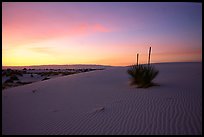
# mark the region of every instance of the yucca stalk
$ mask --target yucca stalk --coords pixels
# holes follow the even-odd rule
[[[150,60],[151,50],[151,46],[149,49],[149,54],[148,63],[148,67],[150,64]]]
[[[137,67],[138,65],[139,54],[137,54]]]

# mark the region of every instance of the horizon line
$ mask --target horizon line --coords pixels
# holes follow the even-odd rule
[[[36,65],[26,65],[18,66],[20,65],[15,66],[14,64],[14,66],[8,65],[10,66],[6,66],[2,65],[2,67],[25,67],[40,66],[66,66],[67,65],[68,66],[73,65],[77,66],[75,65],[88,65],[95,66],[93,65],[102,66],[127,66],[132,65],[137,63],[131,63],[133,64],[125,65],[114,65],[100,64],[48,64],[42,65],[44,64]],[[169,61],[165,62],[155,62],[149,64],[153,64],[168,63],[202,63],[202,59],[201,61],[181,61],[167,62]],[[141,63],[141,65],[144,65],[149,63]]]

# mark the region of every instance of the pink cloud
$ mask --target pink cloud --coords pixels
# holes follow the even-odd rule
[[[15,24],[14,28],[12,25],[10,26],[7,25],[3,30],[3,37],[4,41],[13,41],[17,44],[15,45],[21,44],[25,44],[31,42],[38,42],[44,40],[56,38],[65,37],[78,37],[87,35],[91,35],[97,33],[104,33],[112,31],[103,25],[98,23],[99,24],[90,24],[86,23],[74,24],[75,25],[68,24],[66,27],[66,22],[62,23],[54,23],[44,22],[44,25],[41,26],[39,23],[31,23],[27,25],[25,24],[19,24],[17,27]],[[8,40],[5,39],[10,39]]]
[[[103,33],[108,32],[109,32],[113,31],[103,25],[99,23],[94,24],[82,23],[81,23],[75,26],[73,26],[73,27],[70,31],[71,34],[74,35],[72,34],[77,35],[83,35],[90,34],[88,35],[100,32],[105,32]]]
[[[20,4],[16,3],[3,3],[2,25],[3,29],[2,36],[3,34],[3,41],[7,43],[11,43],[11,42],[15,45],[20,45],[32,42],[37,42],[49,39],[51,39],[63,37],[76,37],[81,36],[90,35],[101,32],[104,33],[109,32],[112,30],[108,28],[102,23],[98,23],[88,22],[87,20],[83,20],[83,22],[81,19],[74,17],[77,15],[69,13],[64,16],[56,16],[55,13],[57,11],[49,10],[44,10],[43,5],[39,4],[34,4],[24,3]],[[38,8],[33,8],[36,6]]]
[[[93,30],[97,32],[110,32],[110,29],[107,28],[101,24],[97,24],[93,25]]]

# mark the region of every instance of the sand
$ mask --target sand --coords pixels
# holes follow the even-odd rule
[[[129,75],[126,73],[127,67],[110,67],[104,70],[83,73],[65,76],[57,78],[3,90],[2,93],[2,134],[6,135],[13,134],[22,135],[29,134],[36,135],[40,134],[47,135],[57,134],[64,135],[113,135],[174,135],[202,135],[202,63],[166,63],[153,65],[160,71],[154,82],[161,85],[145,89],[139,89],[129,85]]]

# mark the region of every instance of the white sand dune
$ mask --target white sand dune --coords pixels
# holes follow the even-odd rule
[[[90,72],[71,75],[34,83],[27,85],[6,89],[2,91],[2,133],[6,135],[9,134],[83,134],[134,134],[138,135],[151,134],[178,134],[186,135],[195,134],[202,135],[202,63],[167,63],[165,64],[155,64],[155,67],[160,71],[155,80],[160,86],[151,87],[147,89],[139,89],[129,85],[129,75],[126,73],[127,67],[111,67],[104,70]]]

